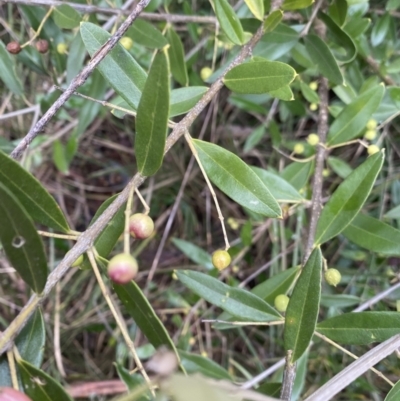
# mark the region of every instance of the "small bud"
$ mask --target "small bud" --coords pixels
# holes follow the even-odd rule
[[[340,282],[341,280],[341,274],[338,270],[333,268],[330,268],[326,270],[324,274],[325,279],[328,284],[336,287]]]
[[[154,224],[153,220],[149,216],[142,213],[136,213],[131,216],[129,220],[129,229],[131,236],[137,239],[145,239],[151,236],[154,230]]]
[[[116,284],[127,284],[136,277],[138,270],[138,265],[136,259],[129,254],[122,253],[115,256],[110,260],[107,268],[109,278]]]
[[[231,257],[227,251],[223,250],[218,250],[213,253],[212,258],[212,262],[214,267],[221,271],[222,270],[229,266],[231,262]]]
[[[364,137],[365,139],[371,141],[375,139],[377,135],[377,131],[374,129],[369,129],[365,132]]]
[[[44,39],[41,39],[36,42],[36,48],[40,53],[44,54],[48,51],[49,45],[48,41]]]
[[[312,111],[316,111],[318,108],[318,104],[316,103],[311,103],[309,107],[310,110]]]
[[[10,387],[0,387],[0,401],[32,401],[27,395]]]
[[[316,91],[318,88],[318,83],[314,81],[309,83],[309,88],[314,91]]]
[[[274,305],[276,309],[280,312],[286,312],[288,304],[290,299],[289,298],[286,294],[281,294],[277,296],[276,296],[274,301]]]
[[[366,126],[367,130],[375,130],[377,126],[377,121],[375,119],[371,119],[367,122]]]
[[[322,176],[326,178],[327,176],[328,178],[330,174],[330,170],[328,169],[323,169],[322,174]]]
[[[301,154],[303,153],[305,149],[303,144],[299,143],[297,143],[294,147],[293,152],[296,154]]]
[[[380,148],[376,145],[370,145],[369,147],[368,145],[367,151],[369,155],[372,155],[380,151]]]
[[[200,72],[201,79],[204,81],[206,81],[212,74],[212,69],[208,67],[203,67]]]
[[[56,48],[57,52],[62,55],[67,53],[67,45],[64,43],[59,43]]]
[[[133,40],[129,37],[124,37],[120,39],[120,43],[126,50],[130,50],[132,48],[133,44]]]
[[[16,54],[20,53],[22,49],[19,43],[15,41],[11,41],[13,42],[9,42],[6,47],[7,51],[12,54]]]
[[[312,146],[314,146],[318,144],[319,142],[319,138],[317,134],[313,133],[312,133],[308,135],[307,140],[308,144]]]

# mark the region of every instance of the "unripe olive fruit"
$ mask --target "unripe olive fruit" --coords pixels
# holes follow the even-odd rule
[[[13,42],[9,42],[6,47],[7,51],[12,54],[18,54],[22,49],[19,43],[15,41],[11,41]]]
[[[367,122],[366,126],[367,130],[375,130],[377,126],[377,121],[375,119],[371,119]]]
[[[40,53],[44,54],[48,51],[49,45],[48,41],[44,39],[41,39],[36,42],[36,48]]]
[[[295,145],[293,151],[296,154],[302,154],[304,151],[304,145],[300,143],[299,143]]]
[[[84,260],[84,256],[82,255],[80,255],[74,262],[71,266],[74,267],[80,266],[83,262]]]
[[[67,51],[67,45],[64,43],[59,43],[56,48],[57,52],[62,55],[66,53]]]
[[[370,145],[369,147],[368,145],[367,151],[369,155],[372,155],[380,151],[380,148],[376,145]]]
[[[208,67],[203,67],[200,72],[201,79],[204,81],[206,81],[212,74],[212,69]]]
[[[227,251],[223,250],[216,250],[212,255],[212,260],[213,266],[219,270],[222,270],[229,266],[231,262],[231,257]]]
[[[133,40],[129,37],[124,37],[120,39],[120,43],[126,50],[130,50],[132,48],[133,44]]]
[[[131,216],[129,220],[129,229],[130,233],[134,238],[139,239],[144,239],[149,237],[153,233],[154,229],[154,224],[153,220],[149,216],[142,213],[136,213]]]
[[[312,146],[314,146],[318,144],[319,142],[319,138],[317,134],[313,133],[312,133],[308,135],[307,140],[308,144]]]
[[[311,111],[316,111],[318,108],[318,104],[314,103],[311,103],[309,107]]]
[[[369,129],[365,132],[364,137],[366,140],[370,140],[371,141],[375,139],[377,135],[377,131],[374,129]]]
[[[109,261],[107,272],[109,277],[114,283],[119,284],[127,284],[136,277],[138,270],[138,264],[135,258],[134,258],[129,254],[122,253],[115,256]]]
[[[314,91],[316,91],[318,88],[318,83],[314,81],[309,83],[309,88]]]
[[[285,312],[286,310],[290,299],[289,298],[286,294],[281,294],[277,296],[276,295],[274,302],[275,308],[280,312]]]
[[[0,387],[0,401],[32,401],[30,398],[23,393],[9,387]]]
[[[336,287],[340,282],[341,280],[341,274],[338,270],[333,268],[330,268],[326,270],[324,274],[325,279],[328,284]]]

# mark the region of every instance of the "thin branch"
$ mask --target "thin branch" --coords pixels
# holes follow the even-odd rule
[[[15,158],[19,158],[23,152],[37,135],[42,132],[51,119],[56,113],[73,94],[76,89],[83,85],[87,79],[92,73],[97,66],[115,46],[134,21],[148,4],[150,0],[140,0],[138,4],[127,18],[121,25],[114,35],[111,36],[107,41],[93,56],[91,60],[83,70],[74,78],[69,86],[60,96],[57,100],[48,110],[36,124],[21,141],[11,154],[11,157]]]

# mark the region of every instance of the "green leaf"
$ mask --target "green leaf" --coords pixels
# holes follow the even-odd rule
[[[55,22],[60,28],[67,29],[72,29],[78,27],[81,20],[81,16],[80,13],[70,6],[66,4],[64,4],[54,8],[53,13],[53,17]]]
[[[341,233],[352,221],[357,215],[367,198],[373,186],[377,176],[382,166],[385,154],[381,151],[371,156],[351,173],[337,188],[324,207],[318,220],[315,237],[315,244],[318,245],[322,244]]]
[[[261,0],[245,0],[245,2],[247,6],[251,12],[258,20],[263,21],[264,17],[264,2]]]
[[[399,219],[400,217],[400,205],[397,206],[386,213],[384,216],[385,217],[389,219]]]
[[[264,33],[268,33],[273,31],[279,24],[282,21],[283,17],[283,12],[280,10],[276,10],[271,13],[268,16],[264,21],[263,25],[264,31]]]
[[[287,85],[293,81],[296,75],[296,71],[290,66],[284,63],[273,61],[261,61],[259,57],[256,61],[252,61],[236,66],[227,73],[224,78],[224,84],[231,90],[238,93],[251,94],[260,94],[277,90]]]
[[[312,60],[319,70],[321,74],[327,78],[330,81],[336,85],[340,85],[344,84],[344,79],[335,59],[326,43],[318,36],[313,34],[310,34],[306,36],[305,35],[304,40],[307,52],[308,52]]]
[[[4,83],[10,91],[19,96],[24,93],[22,84],[16,73],[15,69],[16,67],[15,58],[13,58],[7,50],[6,47],[2,41],[0,41],[0,78]]]
[[[60,208],[52,196],[46,190],[35,177],[21,167],[21,165],[4,153],[0,151],[0,183],[7,187],[19,201],[34,221],[62,232],[68,232],[69,228],[68,224]]]
[[[198,140],[193,140],[193,143],[199,155],[202,164],[210,180],[222,191],[239,204],[255,212],[268,217],[281,217],[281,210],[279,205],[255,172],[238,157],[232,153],[216,145],[206,142]]]
[[[354,306],[360,304],[361,300],[361,298],[353,295],[341,294],[322,294],[321,299],[321,303],[320,301],[321,306],[327,307],[342,308]]]
[[[194,261],[197,265],[203,266],[209,270],[213,269],[214,267],[212,263],[212,258],[210,254],[199,247],[187,241],[176,238],[172,238],[173,244],[187,256],[190,260]]]
[[[67,76],[66,83],[69,84],[76,75],[81,71],[85,57],[86,57],[85,46],[82,40],[80,32],[78,31],[72,41],[70,45],[68,55],[66,69]]]
[[[257,167],[251,167],[254,171],[264,184],[267,188],[268,187],[272,195],[278,202],[287,203],[296,203],[303,202],[304,199],[293,186],[284,179],[279,176],[268,171]]]
[[[344,236],[354,243],[370,251],[392,256],[400,256],[400,230],[397,229],[370,216],[359,213],[347,228],[343,232]]]
[[[126,49],[119,43],[114,48],[97,67],[105,78],[113,88],[130,106],[136,110],[138,106],[141,94],[145,84],[147,75]],[[88,22],[82,22],[80,28],[81,36],[87,50],[91,56],[98,51],[111,36],[109,33],[96,25]]]
[[[399,333],[400,321],[400,313],[396,312],[359,312],[357,313],[347,313],[325,320],[317,325],[317,331],[331,339],[341,344],[358,345],[366,345],[375,342],[382,342]]]
[[[268,92],[268,94],[275,98],[285,101],[292,101],[294,100],[294,96],[292,91],[289,85],[287,85],[283,87],[276,90],[275,90]]]
[[[46,373],[32,365],[28,362],[21,359],[17,361],[24,387],[24,390],[27,395],[34,400],[46,400],[69,401],[73,401],[66,391],[64,390],[62,386]]]
[[[304,163],[300,162],[294,162],[285,167],[281,174],[283,179],[290,183],[295,189],[299,190],[303,188],[307,183],[314,165],[312,161]]]
[[[0,242],[2,243],[4,251],[11,264],[17,271],[25,282],[37,293],[41,293],[45,285],[48,273],[46,257],[42,241],[36,230],[32,220],[18,200],[4,185],[0,183]]]
[[[356,54],[356,47],[353,41],[349,35],[343,30],[340,27],[332,18],[323,12],[319,12],[318,17],[324,22],[328,29],[328,36],[331,36],[335,43],[343,48],[346,52],[343,56],[340,52],[336,52],[335,58],[343,63],[349,63],[355,58]]]
[[[386,39],[388,32],[390,28],[391,21],[391,17],[389,13],[384,14],[386,15],[381,16],[377,19],[376,23],[374,23],[371,34],[371,43],[373,47],[376,47],[380,45]]]
[[[174,89],[171,92],[169,118],[176,116],[184,114],[194,107],[208,89],[207,87],[199,86],[192,86],[194,87],[189,87]]]
[[[116,293],[123,304],[127,312],[134,320],[137,325],[152,345],[156,348],[164,345],[177,353],[175,346],[166,329],[152,307],[147,298],[135,282],[133,281],[125,285],[112,284]]]
[[[329,156],[327,160],[328,165],[340,178],[345,179],[353,170],[348,163],[339,158],[331,156]]]
[[[120,208],[97,238],[94,243],[96,250],[100,257],[106,259],[114,247],[123,232],[125,223],[125,213],[126,203]],[[90,225],[92,225],[102,214],[106,209],[115,199],[119,195],[114,195],[106,200],[99,208],[91,221]],[[86,255],[84,261],[81,265],[81,269],[90,269],[91,265]]]
[[[150,176],[155,174],[162,164],[168,126],[169,104],[170,94],[169,71],[168,60],[164,51],[160,51],[155,57],[151,67],[149,73],[138,108],[136,119],[135,152],[139,172],[145,176]]]
[[[321,282],[322,256],[319,248],[315,248],[304,266],[296,284],[289,302],[285,317],[284,340],[284,346],[286,351],[292,350],[291,363],[299,359],[307,349],[312,338],[317,321],[321,294]]]
[[[282,9],[287,11],[288,10],[294,10],[306,8],[310,6],[310,5],[314,3],[314,0],[284,0],[282,5]]]
[[[242,26],[238,17],[234,10],[230,5],[227,0],[215,0],[214,6],[216,15],[219,23],[222,29],[230,41],[238,45],[242,45],[244,42],[244,34]]]
[[[127,31],[126,35],[132,38],[134,42],[151,49],[161,49],[168,44],[167,40],[158,29],[148,22],[142,19],[137,19]]]
[[[143,378],[140,374],[136,373],[131,374],[130,372],[118,363],[114,363],[119,377],[124,383],[127,387],[130,392],[132,392],[135,390],[139,390],[139,387],[143,389],[140,396],[139,394],[135,397],[135,401],[141,401],[154,400],[149,390],[144,387],[145,383]]]
[[[344,107],[331,126],[328,133],[327,142],[327,146],[332,146],[347,142],[362,134],[368,121],[380,105],[385,90],[383,85],[378,85],[368,90],[360,95],[350,103]]]
[[[64,174],[69,174],[69,165],[66,154],[65,148],[63,144],[60,140],[56,140],[53,144],[53,161],[55,165],[60,172]]]
[[[229,286],[221,282],[217,279],[202,273],[188,270],[176,271],[179,280],[192,291],[212,304],[219,307],[229,313],[244,321],[267,322],[281,319],[281,316],[267,303],[255,295],[245,290]]]
[[[169,59],[170,59],[171,72],[176,81],[182,85],[182,86],[186,86],[188,83],[188,77],[186,65],[185,61],[183,45],[179,36],[171,27],[167,32],[167,36],[170,46],[168,50]]]
[[[385,398],[384,401],[396,401],[400,399],[400,379],[391,389]]]
[[[185,369],[188,374],[199,373],[206,376],[220,380],[232,380],[230,374],[222,367],[212,360],[199,355],[198,355],[180,350],[178,350],[181,360],[181,362]]]
[[[346,19],[348,7],[347,0],[335,0],[329,7],[329,14],[332,19],[340,26],[344,26],[343,25]]]
[[[306,100],[311,103],[319,104],[320,100],[317,92],[313,90],[305,83],[301,81],[300,82],[300,88],[303,95]]]

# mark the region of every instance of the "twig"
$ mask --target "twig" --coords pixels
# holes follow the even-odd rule
[[[111,36],[107,41],[93,56],[91,60],[75,78],[71,82],[68,88],[60,96],[36,124],[21,141],[11,154],[11,157],[15,158],[19,158],[23,152],[37,135],[42,132],[50,120],[55,114],[72,95],[77,88],[84,84],[87,79],[97,66],[116,45],[125,32],[127,31],[129,27],[151,0],[140,0],[139,2],[132,12],[121,25],[114,35]]]

